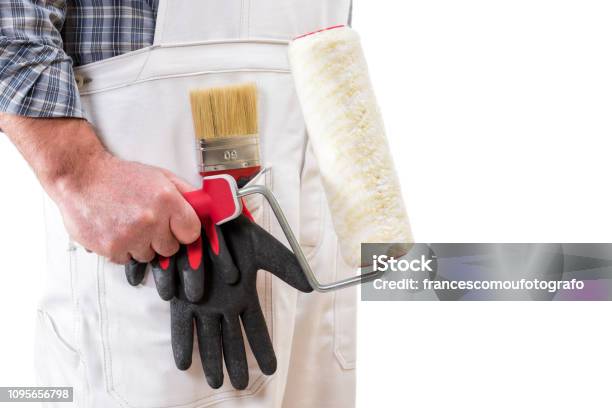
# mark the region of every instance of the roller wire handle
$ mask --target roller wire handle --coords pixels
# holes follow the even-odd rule
[[[319,281],[310,266],[305,256],[297,239],[294,234],[286,217],[278,201],[272,192],[267,187],[260,185],[247,186],[237,190],[237,197],[243,197],[255,194],[260,194],[266,199],[275,215],[275,216],[281,227],[286,238],[310,284],[314,290],[323,293],[341,289],[351,286],[364,283],[374,279],[382,275],[382,271],[373,271],[364,273],[356,276],[325,284]]]

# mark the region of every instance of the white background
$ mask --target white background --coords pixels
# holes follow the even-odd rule
[[[612,235],[612,197],[610,193],[612,118],[612,5],[609,1],[577,0],[470,0],[376,1],[356,0],[353,26],[360,32],[399,171],[416,238],[423,242],[610,242]],[[610,303],[406,303],[360,303],[358,350],[358,407],[609,407],[612,399],[609,392],[611,359]],[[32,174],[5,137],[0,138],[0,168],[3,184],[0,218],[0,319],[2,338],[0,345],[0,385],[33,385],[33,333],[37,296],[44,267],[41,193]]]

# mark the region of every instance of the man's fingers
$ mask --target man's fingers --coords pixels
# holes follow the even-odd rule
[[[153,239],[151,246],[156,253],[165,257],[169,257],[177,253],[179,249],[179,243],[169,230],[167,230],[162,233],[156,235]]]
[[[143,263],[147,263],[151,261],[155,258],[156,254],[155,251],[149,246],[144,247],[140,248],[130,251],[131,258],[132,258],[139,262]]]
[[[195,211],[183,197],[178,197],[175,211],[173,211],[170,217],[170,229],[175,238],[182,244],[189,244],[195,241],[200,236],[201,230],[201,223]]]
[[[178,191],[182,194],[197,189],[197,188],[191,185],[170,171],[162,168],[161,170],[168,179],[174,184]]]
[[[170,223],[171,231],[178,241],[183,244],[189,244],[193,242],[200,236],[201,224],[199,219],[195,211],[182,196],[176,201],[176,207],[172,212]],[[164,174],[173,184],[180,194],[195,190],[196,188],[180,178],[173,173],[165,169],[160,169]]]
[[[133,258],[130,254],[126,252],[122,252],[122,253],[108,255],[108,257],[109,261],[116,264],[125,265],[129,263]]]

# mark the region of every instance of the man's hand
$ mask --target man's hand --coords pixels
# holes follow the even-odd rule
[[[171,256],[179,250],[179,242],[186,244],[194,241],[200,236],[200,222],[195,212],[182,196],[180,191],[188,191],[190,187],[166,171],[150,166],[118,159],[107,153],[90,162],[80,178],[66,182],[60,188],[58,203],[63,216],[65,225],[70,235],[85,247],[118,263],[127,263],[131,257],[140,262],[147,262],[152,260],[156,253],[165,256]]]
[[[43,187],[59,207],[66,227],[71,237],[85,247],[117,263],[126,263],[132,258],[141,262],[147,262],[153,259],[156,253],[165,256],[172,256],[179,248],[179,243],[188,244],[193,242],[200,236],[201,224],[195,212],[181,194],[193,188],[166,170],[134,162],[124,161],[113,156],[105,150],[89,124],[82,119],[37,119],[0,114],[0,125],[35,171]]]

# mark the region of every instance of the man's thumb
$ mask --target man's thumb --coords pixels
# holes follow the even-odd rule
[[[166,176],[174,184],[181,196],[177,199],[177,203],[174,207],[170,215],[170,228],[172,233],[179,242],[183,244],[190,244],[196,241],[201,236],[201,223],[196,212],[189,204],[182,194],[197,189],[169,171],[163,170]]]
[[[173,173],[163,168],[162,171],[167,178],[172,182],[180,193],[182,194],[198,189],[195,187]]]

